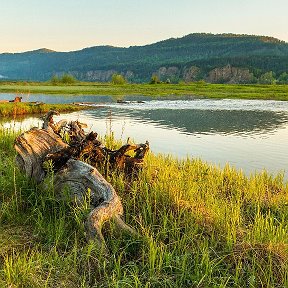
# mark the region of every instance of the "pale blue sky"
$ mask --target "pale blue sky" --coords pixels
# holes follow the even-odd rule
[[[196,0],[148,0],[142,1],[136,0],[14,0],[0,0],[0,52],[12,52],[32,50],[44,47],[59,51],[77,50],[86,47],[100,45],[127,46],[148,44],[172,37],[180,37],[190,33],[202,32],[221,33],[232,33],[266,35],[275,37],[288,42],[288,0],[276,0],[272,1],[264,0]]]

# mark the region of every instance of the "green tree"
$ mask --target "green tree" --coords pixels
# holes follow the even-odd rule
[[[275,74],[271,71],[267,72],[261,75],[259,79],[259,83],[264,84],[275,84],[275,80],[276,82],[274,75]]]
[[[126,79],[122,76],[124,75],[118,74],[116,74],[116,73],[112,75],[112,81],[111,79],[112,84],[121,85],[126,84]]]
[[[285,72],[281,74],[278,79],[278,83],[283,84],[288,84],[288,73],[286,72]]]
[[[76,82],[77,82],[77,80],[73,75],[66,73],[64,74],[63,74],[60,81],[62,82],[60,83],[67,84],[72,84]]]
[[[53,75],[51,79],[50,80],[51,84],[55,85],[59,84],[60,80],[58,76],[57,75]]]

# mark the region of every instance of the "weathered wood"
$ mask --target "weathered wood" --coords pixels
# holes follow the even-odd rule
[[[21,96],[17,96],[12,100],[0,100],[0,103],[10,103],[8,102],[12,103],[11,102],[15,103],[22,102],[22,97]]]
[[[84,124],[77,121],[73,121],[69,123],[64,119],[55,124],[53,120],[53,115],[58,115],[57,111],[50,111],[44,118],[43,129],[33,128],[26,132],[21,134],[15,141],[15,148],[17,152],[16,162],[21,169],[25,172],[28,177],[32,177],[38,182],[42,181],[45,176],[45,171],[43,168],[43,163],[48,160],[52,160],[54,164],[55,177],[54,178],[54,189],[61,194],[64,190],[69,192],[70,198],[78,204],[88,200],[90,204],[91,210],[86,222],[87,238],[92,238],[97,240],[102,245],[106,245],[101,230],[103,222],[113,219],[116,225],[123,231],[136,234],[137,233],[121,219],[123,212],[121,200],[114,189],[97,170],[96,166],[101,164],[105,166],[108,162],[111,167],[136,169],[137,165],[142,165],[143,159],[149,148],[148,141],[144,144],[125,144],[119,149],[114,151],[105,148],[97,138],[97,133],[91,131],[87,136],[82,128]],[[60,136],[62,134],[67,132],[72,143],[66,144]],[[136,153],[133,157],[124,154],[132,150]],[[88,160],[93,166],[79,160],[80,159]]]
[[[16,162],[22,171],[24,171],[27,177],[34,178],[37,182],[41,182],[45,176],[45,172],[43,168],[43,162],[47,154],[52,153],[59,151],[68,147],[68,145],[64,143],[60,137],[50,130],[39,129],[37,128],[33,128],[26,132],[22,133],[15,141],[15,148],[17,152]]]
[[[42,128],[44,129],[48,129],[50,126],[54,131],[53,127],[54,129],[54,123],[53,116],[55,115],[59,115],[59,112],[54,110],[49,111],[42,119],[43,121]]]
[[[61,191],[64,189],[68,189],[71,196],[77,203],[82,203],[87,200],[87,194],[88,194],[91,207],[91,211],[87,219],[86,224],[87,238],[92,239],[97,239],[102,244],[106,243],[101,232],[102,224],[112,218],[116,220],[115,222],[118,227],[125,230],[130,233],[135,233],[134,230],[127,225],[120,219],[123,214],[123,209],[121,201],[111,184],[107,182],[97,169],[79,160],[70,159],[66,164],[56,175],[54,183],[54,187],[56,191]]]
[[[62,120],[55,124],[53,121],[49,120],[48,125],[57,135],[66,134],[70,142],[68,148],[47,155],[46,160],[52,160],[56,168],[66,163],[71,157],[89,162],[92,166],[100,168],[100,166],[104,167],[108,170],[113,169],[120,169],[128,175],[130,175],[140,170],[143,164],[143,160],[149,149],[149,145],[148,141],[143,144],[128,143],[116,150],[111,150],[105,147],[97,138],[97,133],[91,131],[87,136],[82,128],[84,124],[77,121],[73,121],[67,124],[67,121]],[[134,151],[134,155],[132,156],[125,154],[130,151]]]
[[[12,102],[17,103],[22,101],[22,96],[16,96],[14,99],[9,101],[10,102]]]

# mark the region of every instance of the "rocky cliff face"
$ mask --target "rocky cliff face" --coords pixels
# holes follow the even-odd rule
[[[199,67],[194,66],[188,67],[184,67],[184,69],[181,69],[175,66],[170,66],[164,67],[160,67],[157,71],[153,73],[153,75],[157,75],[160,80],[165,82],[168,79],[172,81],[173,82],[177,82],[182,79],[186,82],[191,82],[198,81],[201,70]]]
[[[198,81],[204,78],[204,80],[210,83],[250,83],[253,79],[253,74],[249,70],[249,69],[233,67],[229,65],[222,67],[218,67],[212,70],[205,76],[199,67],[195,66],[188,67],[186,66],[181,69],[177,67],[173,66],[161,67],[153,74],[158,76],[160,80],[165,82],[168,78],[173,82],[178,82],[178,80],[182,79],[186,82],[193,82]]]
[[[179,68],[174,66],[166,67],[160,67],[157,71],[153,73],[153,75],[157,75],[161,81],[165,81],[168,79],[172,81],[178,81],[181,72]]]
[[[106,82],[110,80],[111,80],[112,75],[117,72],[114,70],[92,70],[94,71],[89,71],[83,72],[73,71],[72,73],[77,79],[87,81],[95,81]]]
[[[190,66],[192,67],[185,67],[183,71],[183,80],[186,82],[194,82],[200,80],[201,74],[201,69],[199,67],[195,66]]]
[[[248,69],[242,68],[233,67],[229,65],[226,65],[228,66],[217,68],[216,68],[210,71],[208,76],[205,80],[208,82],[213,83],[228,83],[232,84],[235,83],[250,83],[253,79],[253,75]]]
[[[115,70],[94,70],[90,71],[84,72],[73,71],[71,72],[77,79],[85,81],[93,81],[106,82],[111,81],[112,75],[116,73],[121,74],[128,80],[134,77],[134,73],[131,71],[120,72]]]

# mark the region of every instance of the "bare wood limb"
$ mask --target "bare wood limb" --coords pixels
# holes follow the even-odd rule
[[[88,217],[86,222],[87,236],[89,239],[96,238],[100,243],[104,244],[101,230],[103,223],[113,218],[117,219],[123,229],[125,229],[131,233],[135,233],[135,231],[121,220],[119,220],[123,214],[123,209],[121,201],[111,184],[107,182],[97,169],[79,160],[70,159],[66,164],[56,175],[54,184],[55,186],[55,190],[60,191],[64,189],[69,189],[70,196],[78,202],[82,204],[85,200],[89,189],[90,203],[93,208]]]
[[[69,146],[63,142],[61,138],[49,130],[37,129],[38,128],[33,128],[28,131],[22,134],[15,140],[15,148],[17,152],[16,162],[20,168],[24,171],[27,176],[33,178],[38,182],[42,181],[45,175],[45,172],[43,168],[43,162],[45,158],[48,153],[54,153],[63,149],[65,149]]]
[[[58,113],[54,111],[50,111],[44,118],[43,129],[33,128],[17,137],[15,141],[15,148],[17,152],[17,156],[16,160],[19,167],[25,172],[28,177],[33,177],[38,182],[42,181],[45,176],[45,172],[43,168],[43,162],[47,160],[53,160],[55,172],[54,183],[54,189],[59,192],[68,189],[71,200],[81,203],[87,200],[88,194],[91,211],[86,221],[87,239],[95,239],[102,245],[106,245],[101,230],[104,222],[114,219],[117,227],[122,231],[137,235],[135,231],[122,220],[123,209],[121,201],[111,184],[107,182],[95,167],[98,165],[106,165],[107,163],[112,167],[123,169],[130,172],[142,167],[144,157],[149,149],[149,143],[141,144],[126,144],[117,150],[110,150],[104,147],[101,142],[97,139],[97,133],[93,132],[86,135],[82,128],[84,124],[77,121],[73,121],[68,124],[66,120],[62,120],[55,124],[52,117]],[[64,143],[60,136],[63,131],[69,133],[69,137],[73,140],[68,144]],[[126,155],[127,151],[134,151],[134,156]],[[92,166],[79,160],[87,160],[94,165]]]

